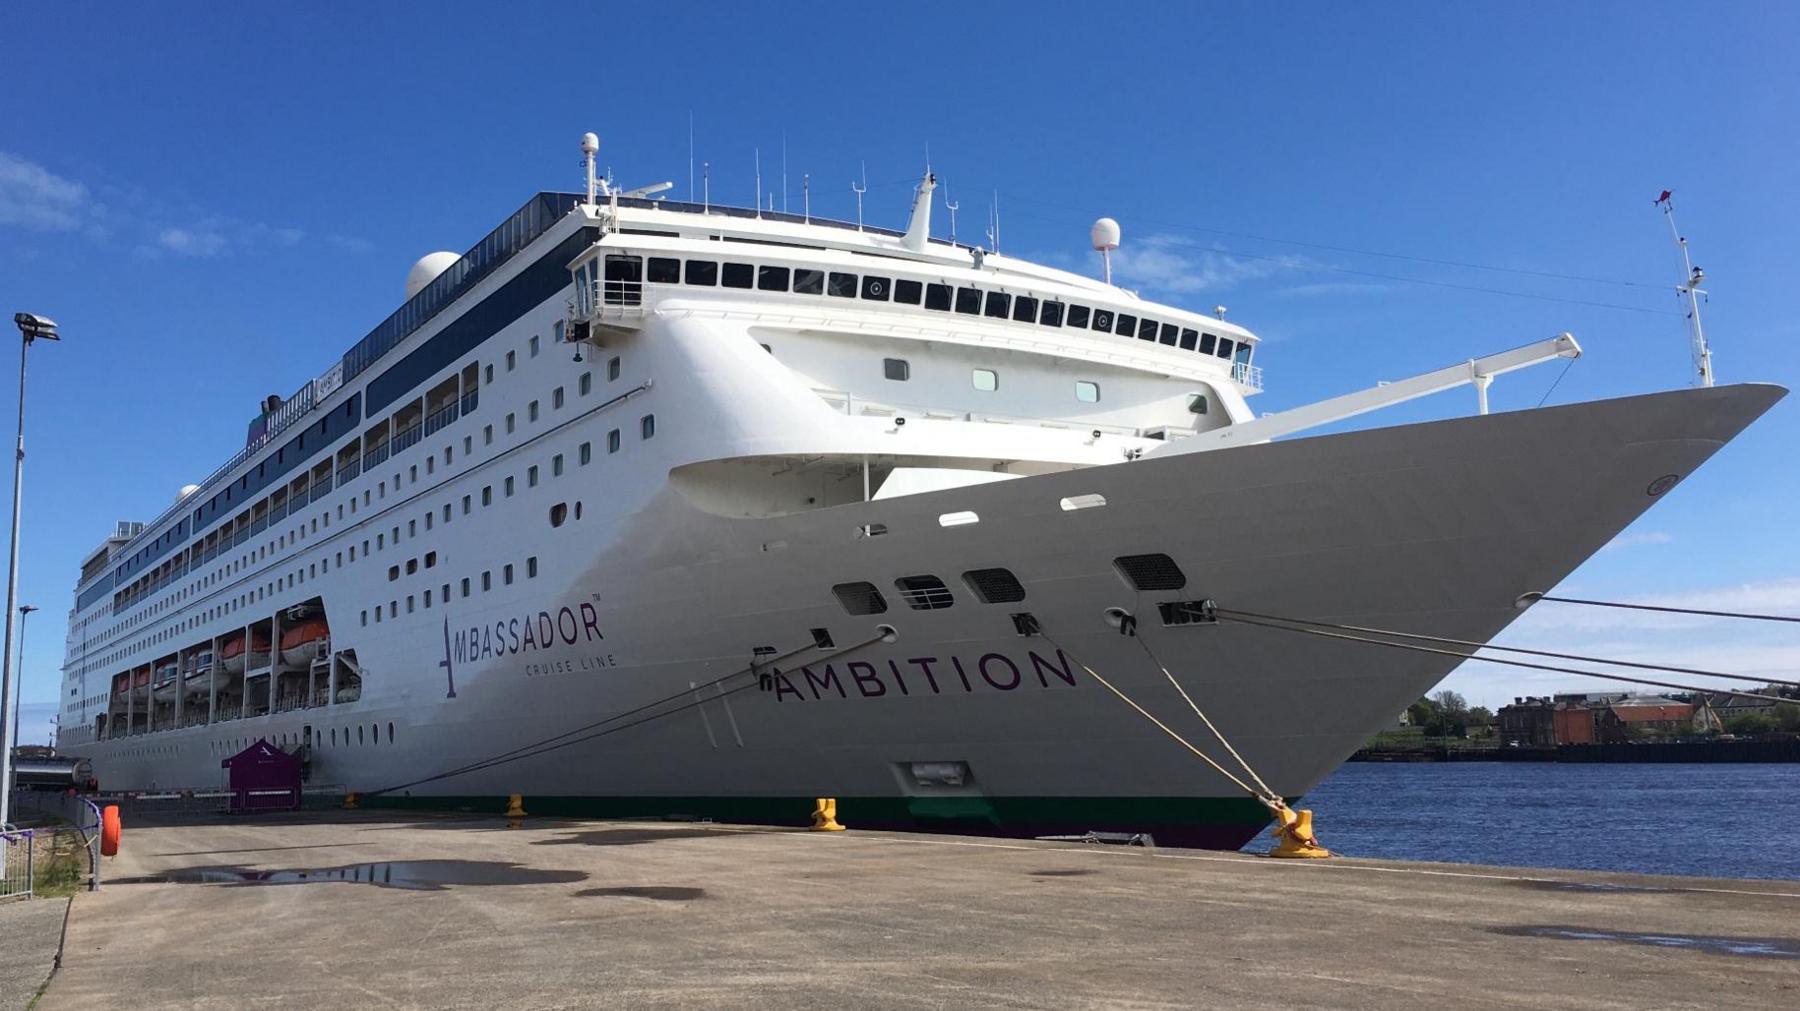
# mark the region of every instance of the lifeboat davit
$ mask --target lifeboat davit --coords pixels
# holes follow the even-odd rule
[[[328,655],[330,634],[328,624],[323,617],[312,617],[284,630],[281,637],[281,662],[290,669],[304,669],[315,660]]]
[[[152,693],[155,700],[165,702],[174,700],[178,678],[178,667],[172,663],[157,669],[155,679],[152,686]]]
[[[235,674],[244,672],[247,664],[253,670],[269,666],[270,644],[266,633],[258,631],[251,640],[249,652],[246,657],[244,633],[239,632],[225,638],[220,649],[219,668],[225,672]]]
[[[212,686],[216,680],[223,687],[223,678],[213,661],[213,654],[209,651],[194,654],[189,661],[190,665],[183,679],[184,693],[188,695],[210,695]]]

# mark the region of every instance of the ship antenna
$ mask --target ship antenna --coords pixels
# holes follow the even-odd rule
[[[806,224],[810,224],[810,173],[803,174],[803,210],[804,220]]]
[[[857,208],[857,226],[859,231],[863,230],[863,194],[867,192],[866,175],[866,160],[862,165],[862,183],[860,187],[854,179],[850,185],[856,196]]]
[[[1698,297],[1708,293],[1698,286],[1706,279],[1703,270],[1692,264],[1687,242],[1676,227],[1674,216],[1671,190],[1664,190],[1655,202],[1662,210],[1682,258],[1685,279],[1677,287],[1677,292],[1686,297],[1689,303],[1688,319],[1693,363],[1698,383],[1701,387],[1712,387],[1714,383],[1711,354],[1702,326]]]
[[[950,238],[952,246],[956,246],[956,213],[961,204],[950,199],[946,182],[945,187],[945,204],[949,215],[950,231]]]
[[[586,203],[592,205],[596,203],[598,184],[596,173],[596,157],[599,146],[599,140],[596,134],[589,132],[581,137],[581,149],[584,156],[586,175]]]
[[[702,179],[703,213],[710,213],[710,162],[702,162]]]
[[[756,211],[756,216],[759,220],[762,215],[763,196],[761,187],[760,166],[760,149],[756,148],[754,152],[755,161],[754,204]]]

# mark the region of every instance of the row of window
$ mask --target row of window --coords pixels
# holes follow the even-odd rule
[[[891,381],[910,381],[910,362],[905,359],[886,358],[882,360],[884,378]],[[976,367],[971,373],[972,387],[978,391],[991,392],[998,390],[999,382],[997,371]],[[1091,381],[1079,380],[1074,383],[1074,392],[1077,400],[1084,403],[1097,403],[1100,398],[1099,384]]]
[[[1114,558],[1115,571],[1130,588],[1140,592],[1180,590],[1186,586],[1185,574],[1167,554],[1153,553]],[[1025,600],[1025,590],[1014,574],[1006,568],[985,568],[966,571],[961,576],[966,586],[983,603],[1016,603]],[[936,610],[952,607],[956,599],[949,587],[936,575],[922,574],[897,578],[895,585],[902,601],[913,610]],[[866,580],[833,585],[832,592],[846,612],[854,616],[877,615],[888,611],[888,601],[879,588]],[[1177,602],[1163,611],[1165,624],[1190,623],[1195,609],[1189,602]]]
[[[435,605],[432,588],[427,588],[420,594],[407,594],[403,601],[397,598],[386,603],[386,615],[389,620],[398,618],[403,602],[405,613],[413,613],[417,607],[430,608]],[[372,612],[375,625],[383,622],[383,605],[379,602],[370,610],[360,611],[361,626],[369,626]],[[539,575],[538,557],[531,556],[526,559],[523,569],[524,579],[534,579]],[[501,567],[501,585],[508,586],[515,584],[515,564],[508,563]],[[480,575],[480,592],[490,592],[494,585],[494,570],[484,570]],[[447,605],[452,598],[452,583],[443,583],[435,600],[441,605]],[[463,599],[471,597],[473,584],[472,577],[461,577],[460,582],[460,594]]]
[[[1248,365],[1253,345],[1229,337],[1112,309],[1012,293],[903,278],[761,264],[615,254],[605,257],[602,299],[609,304],[639,304],[642,282],[767,291],[915,305],[929,310],[1054,327],[1083,329],[1156,343]]]
[[[206,622],[269,598],[285,587],[290,588],[330,568],[331,558],[325,558],[264,586],[252,588],[171,627],[155,631],[139,642],[124,644],[89,663],[103,667],[123,660],[145,647],[160,644]],[[119,617],[110,630],[118,631],[148,621],[190,596],[305,538],[309,528],[303,520],[291,534],[282,534],[265,545],[257,546],[134,615]],[[376,497],[384,498],[387,483],[384,479],[373,489],[363,488],[362,505],[371,505]],[[641,439],[655,436],[655,416],[649,413],[638,420]],[[328,529],[333,519],[329,508],[310,520],[311,533],[318,533],[321,522]],[[608,382],[621,378],[621,359],[614,355],[606,364]],[[593,374],[584,370],[578,380],[578,393],[584,396],[592,392]],[[338,520],[357,511],[356,495],[337,505]],[[619,452],[622,442],[620,429],[608,432],[608,453]],[[592,461],[592,445],[583,442],[578,450],[582,466]],[[564,390],[560,385],[551,392],[552,409],[564,406]],[[472,364],[461,373],[462,382],[473,387],[476,366]],[[563,474],[563,455],[557,454],[551,461],[553,477]],[[538,485],[538,469],[534,464],[526,472],[528,487]],[[487,424],[483,431],[483,443],[493,445],[495,426]],[[466,436],[463,441],[464,456],[474,455],[474,436]],[[504,357],[507,371],[516,368],[516,352],[508,351]],[[539,337],[532,336],[527,345],[531,357],[539,353]],[[428,475],[436,470],[435,454],[422,459]],[[538,401],[528,404],[528,420],[538,421]],[[507,414],[504,424],[509,435],[516,429],[515,415]],[[451,445],[443,449],[443,461],[447,468],[454,458]],[[492,502],[492,485],[483,489],[483,505]],[[513,495],[514,477],[505,478],[505,494]],[[493,384],[494,365],[486,366],[486,383]],[[410,465],[412,481],[418,483],[420,466]],[[397,470],[392,480],[397,492],[401,486],[401,474]],[[363,539],[363,554],[371,554],[368,538]],[[428,510],[423,520],[429,530],[433,518]],[[385,547],[386,536],[377,533],[378,546]],[[400,540],[400,527],[393,528],[394,544]],[[350,560],[355,561],[357,547],[349,546]],[[346,561],[341,550],[336,557],[340,567]],[[469,496],[464,496],[464,513],[469,511]],[[450,507],[446,504],[444,520],[449,522]],[[416,533],[417,519],[408,522]],[[193,568],[184,564],[182,575]],[[355,452],[354,444],[345,452]]]

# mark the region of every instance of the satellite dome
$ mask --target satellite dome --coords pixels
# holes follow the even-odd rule
[[[200,485],[192,484],[186,484],[179,489],[176,501],[179,502],[189,497],[199,490]]]
[[[1107,250],[1116,249],[1120,246],[1121,233],[1120,226],[1115,220],[1108,217],[1102,217],[1094,222],[1090,232],[1093,248],[1097,250]]]
[[[444,271],[461,258],[459,254],[445,251],[429,253],[417,261],[410,269],[407,275],[405,288],[406,296],[409,300],[422,290]]]

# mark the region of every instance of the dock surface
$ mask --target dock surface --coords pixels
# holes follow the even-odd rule
[[[1726,881],[1356,860],[1280,861],[1240,854],[854,831],[829,833],[706,824],[556,821],[351,812],[127,825],[121,854],[107,862],[104,890],[76,896],[62,965],[37,1007],[85,1009],[126,998],[133,1007],[586,1007],[590,1006],[1119,1007],[1775,1007],[1800,1005],[1800,882]]]

